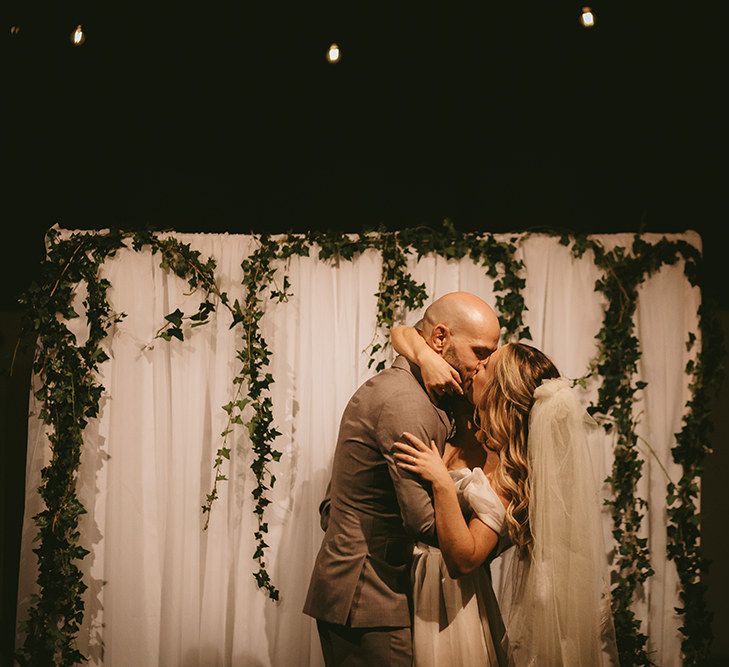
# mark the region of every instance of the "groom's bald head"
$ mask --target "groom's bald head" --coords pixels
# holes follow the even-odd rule
[[[432,328],[440,323],[446,324],[452,331],[465,330],[482,334],[488,333],[497,338],[499,334],[499,326],[498,319],[493,309],[479,297],[468,292],[458,291],[446,294],[435,301],[426,309],[423,319],[424,326]]]
[[[488,357],[497,348],[500,334],[500,325],[493,309],[479,297],[471,293],[458,291],[446,294],[435,301],[426,309],[423,319],[421,332],[429,346],[442,355],[461,375],[465,383],[475,371],[479,362]]]

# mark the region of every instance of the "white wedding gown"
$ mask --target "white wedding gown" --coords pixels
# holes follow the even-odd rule
[[[438,667],[503,666],[507,664],[506,652],[502,643],[506,634],[492,586],[489,565],[490,560],[510,546],[504,526],[505,509],[481,468],[464,468],[449,472],[456,485],[459,501],[466,517],[474,515],[499,534],[499,541],[489,560],[473,572],[459,579],[453,579],[449,575],[440,550],[423,544],[417,544],[414,551],[413,572],[414,615],[413,628],[413,653],[415,667]]]

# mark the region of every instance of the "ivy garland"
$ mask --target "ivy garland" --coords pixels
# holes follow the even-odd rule
[[[713,637],[711,630],[712,613],[707,609],[705,597],[706,586],[701,580],[701,575],[707,572],[709,564],[700,547],[700,516],[694,501],[698,494],[698,482],[703,471],[703,459],[710,453],[709,438],[712,428],[710,416],[710,399],[718,393],[724,376],[722,361],[725,355],[723,336],[711,302],[705,300],[699,309],[699,326],[702,336],[702,345],[695,362],[690,359],[685,370],[691,376],[690,393],[681,431],[676,434],[676,446],[672,449],[673,461],[682,467],[682,475],[677,484],[669,483],[667,490],[667,511],[669,522],[667,528],[667,557],[676,563],[681,589],[679,596],[683,606],[676,610],[684,619],[680,630],[683,635],[682,650],[685,666],[698,667],[707,663]],[[691,331],[687,341],[687,350],[692,351],[697,336]]]
[[[251,493],[256,502],[254,509],[258,522],[254,535],[257,543],[253,558],[260,565],[254,576],[260,589],[264,589],[272,600],[278,600],[280,593],[271,580],[265,561],[265,550],[269,547],[265,540],[269,525],[264,520],[265,509],[271,502],[265,494],[275,485],[276,477],[268,469],[269,464],[280,460],[282,453],[274,448],[272,442],[282,434],[273,427],[273,406],[269,389],[274,380],[272,375],[266,371],[271,353],[261,333],[259,323],[264,314],[262,292],[269,290],[271,297],[280,302],[288,300],[289,278],[284,276],[282,289],[276,285],[275,277],[276,271],[275,260],[286,260],[293,255],[307,255],[308,249],[301,238],[289,236],[287,243],[280,243],[265,235],[258,240],[258,248],[242,262],[244,295],[243,307],[236,298],[232,308],[233,320],[231,328],[240,323],[243,327],[242,346],[237,355],[242,367],[233,382],[237,387],[235,398],[222,408],[230,415],[222,435],[224,444],[216,451],[214,485],[201,509],[209,518],[213,502],[218,498],[217,483],[228,479],[220,470],[224,459],[230,460],[230,448],[226,445],[233,425],[245,423],[255,456],[251,468],[256,478],[256,486]],[[243,422],[242,413],[249,404],[254,412],[247,422]],[[247,384],[248,398],[240,398],[242,385]]]
[[[639,284],[665,265],[673,265],[680,259],[684,259],[684,271],[691,285],[697,286],[700,252],[684,241],[669,242],[665,237],[653,245],[635,235],[630,252],[619,246],[609,251],[599,242],[584,235],[572,237],[563,233],[559,242],[571,246],[573,255],[579,258],[588,250],[592,251],[595,264],[605,272],[594,288],[606,297],[608,303],[601,330],[597,333],[598,350],[587,375],[578,381],[584,385],[588,377],[597,375],[602,379],[597,400],[589,409],[592,414],[603,415],[605,432],[616,431],[615,456],[612,473],[606,480],[615,497],[605,502],[611,508],[614,538],[617,544],[612,583],[612,607],[621,665],[652,665],[646,650],[647,637],[640,630],[640,623],[631,608],[637,590],[653,573],[647,539],[639,537],[646,501],[637,495],[637,486],[644,461],[639,457],[637,427],[639,418],[635,414],[636,394],[644,390],[648,383],[637,379],[640,351],[633,320],[637,304]],[[707,566],[698,545],[699,519],[693,499],[698,491],[696,480],[701,471],[701,461],[708,450],[709,417],[706,406],[709,392],[717,389],[721,381],[721,334],[715,325],[707,329],[697,368],[691,360],[685,372],[695,373],[683,429],[677,436],[678,444],[673,450],[674,461],[684,467],[678,490],[669,480],[667,501],[668,509],[667,547],[668,559],[675,560],[682,588],[680,596],[685,607],[676,610],[686,618],[682,627],[684,664],[699,665],[706,661],[711,640],[710,615],[706,607],[700,576]],[[702,306],[700,317],[702,329],[707,323],[706,307]],[[689,350],[695,339],[693,332],[688,344]],[[711,376],[706,377],[710,358]],[[678,499],[681,505],[672,507]]]
[[[50,463],[42,470],[39,492],[46,508],[33,517],[38,529],[38,546],[33,550],[38,560],[38,593],[32,595],[28,617],[21,628],[25,631],[24,644],[15,657],[21,665],[70,665],[86,660],[74,644],[83,619],[84,607],[82,596],[87,587],[75,562],[90,553],[80,545],[79,517],[86,512],[76,493],[76,477],[80,462],[84,430],[89,420],[99,416],[99,403],[105,388],[97,380],[99,365],[109,358],[101,345],[109,330],[127,315],[112,311],[106,297],[110,282],[98,274],[103,262],[125,246],[125,241],[132,236],[135,251],[150,245],[152,253],[160,253],[162,267],[187,280],[191,290],[205,290],[206,297],[192,318],[195,324],[205,324],[209,309],[207,296],[213,284],[214,261],[200,262],[200,253],[174,239],[161,239],[155,236],[114,231],[103,234],[76,233],[65,240],[54,227],[47,235],[47,256],[41,267],[42,280],[28,289],[19,301],[26,306],[22,330],[37,337],[33,368],[43,383],[34,396],[40,403],[39,419],[48,426],[51,455]],[[87,341],[81,346],[65,322],[79,316],[72,307],[75,290],[82,281],[86,285],[87,295],[84,302],[89,333]],[[169,314],[157,336],[166,340],[183,337],[180,327],[184,314]]]
[[[384,355],[390,346],[389,333],[392,327],[403,321],[406,311],[422,307],[427,295],[425,285],[416,283],[407,272],[407,251],[402,247],[399,233],[380,233],[376,246],[380,250],[382,258],[382,271],[377,293],[377,331],[369,348],[370,352],[368,368],[372,367],[379,355],[379,360],[375,368],[376,372],[383,370],[386,364]]]
[[[482,234],[478,232],[458,232],[451,220],[446,219],[440,229],[425,227],[404,230],[401,234],[402,244],[415,248],[418,260],[429,253],[449,259],[461,259],[467,256],[475,263],[484,267],[487,275],[494,279],[495,307],[502,330],[502,337],[507,341],[522,339],[531,339],[529,328],[524,325],[523,314],[526,308],[521,291],[527,283],[521,274],[524,267],[523,262],[516,257],[518,236],[514,236],[508,241],[500,241],[492,234]]]
[[[306,235],[256,236],[257,249],[243,261],[242,303],[216,288],[214,260],[201,261],[200,253],[172,238],[149,232],[77,233],[62,241],[57,230],[50,230],[41,283],[32,285],[20,301],[27,307],[24,330],[39,337],[34,369],[44,383],[36,395],[43,406],[39,417],[51,427],[52,462],[43,470],[40,494],[47,507],[34,518],[38,527],[39,594],[33,597],[26,628],[26,640],[17,658],[23,664],[71,664],[85,659],[74,646],[83,617],[82,594],[86,587],[74,562],[89,553],[79,545],[78,516],[85,512],[74,491],[86,419],[96,417],[103,388],[96,379],[99,364],[108,358],[100,345],[110,328],[126,316],[112,312],[105,295],[110,284],[98,276],[101,265],[131,238],[133,250],[150,249],[161,256],[161,267],[187,281],[191,289],[204,295],[197,311],[188,317],[178,309],[166,316],[154,339],[184,340],[184,321],[192,328],[205,324],[219,302],[232,314],[231,328],[241,324],[242,334],[232,400],[222,407],[229,417],[213,462],[213,485],[201,508],[207,529],[213,502],[218,498],[218,482],[228,480],[221,467],[230,457],[230,439],[235,424],[246,426],[255,456],[251,466],[258,483],[252,492],[258,521],[253,559],[259,564],[254,578],[273,600],[280,598],[265,565],[267,493],[277,481],[268,466],[282,457],[272,444],[281,435],[274,427],[270,387],[274,379],[267,369],[271,354],[260,328],[266,297],[282,303],[292,295],[286,268],[292,256],[306,256],[317,245],[319,259],[335,263],[352,260],[366,250],[378,250],[383,260],[377,295],[377,331],[367,350],[376,370],[382,370],[391,327],[402,320],[405,311],[422,307],[427,296],[425,285],[415,282],[407,271],[408,255],[434,254],[451,260],[468,256],[494,279],[497,310],[505,340],[532,338],[523,321],[523,263],[517,257],[518,236],[502,242],[491,234],[459,233],[449,220],[439,230],[423,227],[398,231],[376,230],[353,235],[317,231]],[[637,587],[652,573],[646,541],[638,537],[645,501],[634,494],[642,463],[638,456],[633,406],[645,383],[633,380],[640,355],[632,324],[639,283],[665,263],[675,263],[682,255],[690,282],[696,284],[697,250],[683,242],[648,244],[636,236],[630,254],[618,247],[609,252],[586,236],[562,235],[561,241],[579,258],[590,248],[604,275],[595,288],[609,299],[599,339],[599,351],[588,372],[603,378],[596,404],[590,410],[610,417],[605,429],[617,429],[616,465],[609,480],[616,497],[611,503],[618,554],[613,592],[613,606],[622,664],[649,664],[643,635],[630,607]],[[699,526],[694,500],[710,425],[705,400],[720,382],[721,338],[703,305],[701,313],[703,344],[696,363],[685,370],[693,375],[687,413],[673,453],[684,472],[677,486],[668,484],[668,556],[677,563],[685,613],[683,650],[687,664],[700,664],[711,639],[700,574],[707,567],[698,546]],[[78,315],[70,308],[75,288],[83,280],[87,285],[86,307],[90,333],[88,341],[79,347],[64,322]],[[284,264],[281,286],[275,277]]]

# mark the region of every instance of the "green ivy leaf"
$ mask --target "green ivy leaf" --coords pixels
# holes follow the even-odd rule
[[[174,312],[169,314],[163,318],[177,327],[180,327],[182,324],[182,320],[184,315],[182,311],[181,312],[178,307]]]

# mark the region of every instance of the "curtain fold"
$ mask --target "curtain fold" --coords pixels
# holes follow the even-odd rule
[[[253,575],[254,532],[252,454],[245,427],[235,427],[227,482],[219,483],[208,530],[203,532],[202,503],[213,482],[212,462],[228,418],[221,407],[233,398],[239,329],[229,330],[230,317],[224,308],[213,315],[209,324],[186,333],[185,341],[152,341],[166,314],[178,308],[190,314],[199,301],[182,280],[164,272],[150,252],[121,251],[101,269],[112,285],[109,296],[114,311],[129,313],[104,342],[111,359],[102,365],[100,379],[105,388],[100,414],[87,428],[78,483],[79,497],[89,512],[81,518],[82,544],[92,552],[80,563],[88,588],[80,649],[98,665],[323,665],[314,622],[301,613],[313,562],[321,541],[317,509],[327,483],[341,414],[355,388],[372,375],[366,350],[374,335],[381,260],[374,250],[337,266],[318,260],[314,249],[308,257],[292,257],[287,264],[293,295],[286,303],[266,302],[261,327],[272,353],[274,425],[282,434],[274,444],[284,455],[272,468],[277,478],[268,509],[268,568],[283,598],[274,604],[257,588]],[[656,572],[636,606],[657,665],[681,664],[676,566],[666,560],[666,473],[676,480],[681,474],[670,458],[674,432],[679,431],[689,390],[684,370],[689,355],[685,344],[689,330],[698,333],[699,291],[688,284],[681,264],[664,267],[641,286],[635,326],[642,352],[640,374],[649,384],[640,403],[643,469],[639,492],[650,503],[643,524]],[[589,254],[578,260],[554,238],[537,235],[521,239],[518,254],[524,262],[526,317],[535,345],[550,355],[564,376],[581,377],[596,350],[595,336],[602,323],[604,302],[593,290],[600,273]],[[31,395],[25,507],[18,603],[19,621],[25,617],[36,576],[33,515],[40,511],[40,470],[49,460],[48,442]],[[469,290],[494,305],[493,279],[468,259],[457,261],[430,256],[408,262],[414,279],[427,285],[428,302],[452,290]],[[241,261],[255,249],[255,239],[245,234],[172,234],[216,261],[220,289],[242,300]],[[598,432],[590,437],[596,484],[606,498],[609,491],[602,483],[611,469],[613,436]],[[631,234],[597,235],[607,247],[631,245]],[[700,246],[699,236],[691,232],[666,236]],[[85,336],[83,316],[69,323],[81,341]],[[605,542],[612,548],[609,514],[604,515]],[[594,382],[583,394],[585,403],[597,396]],[[407,323],[417,322],[424,309],[407,313]],[[76,310],[81,313],[84,290],[79,286]],[[645,234],[645,240],[656,242],[662,235]]]

